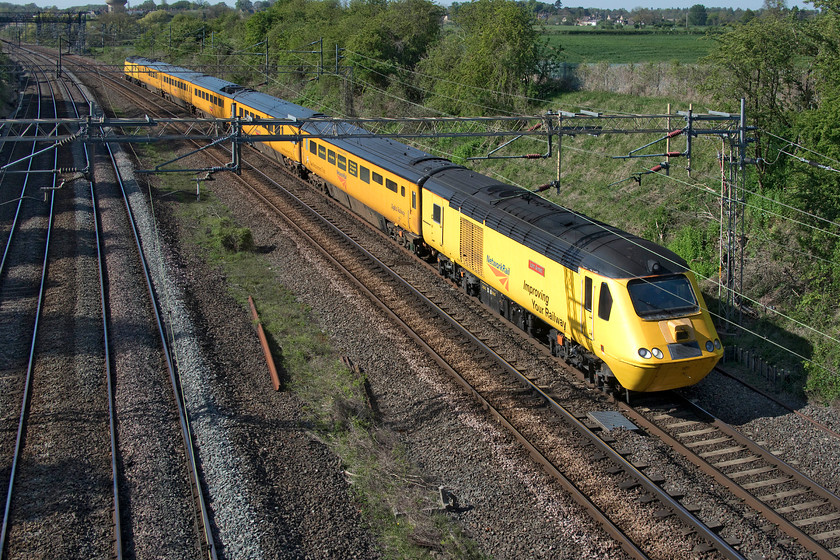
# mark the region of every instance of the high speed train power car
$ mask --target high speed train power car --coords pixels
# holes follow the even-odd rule
[[[246,120],[246,134],[295,135],[299,140],[259,142],[257,148],[300,170],[309,180],[425,258],[436,261],[441,274],[459,283],[466,291],[527,332],[544,340],[554,353],[581,368],[600,384],[619,384],[629,391],[661,391],[692,385],[707,376],[724,352],[694,275],[683,259],[665,248],[555,204],[527,190],[508,185],[454,163],[390,139],[373,136],[355,125],[317,120],[324,116],[300,106],[226,81],[156,61],[131,56],[125,63],[126,78],[201,114],[228,118],[235,115]],[[282,123],[259,124],[260,119],[284,119]],[[337,137],[343,134],[367,134],[368,137]]]

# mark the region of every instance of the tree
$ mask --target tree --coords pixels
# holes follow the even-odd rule
[[[705,26],[707,21],[708,14],[705,6],[701,4],[695,4],[689,9],[688,16],[688,21],[689,25],[696,26]]]
[[[516,104],[514,96],[524,94],[531,87],[546,80],[546,69],[540,62],[556,58],[541,41],[532,15],[525,5],[506,0],[476,0],[468,4],[461,4],[454,19],[458,29],[455,33],[448,33],[421,64],[421,72],[435,78],[427,78],[425,85],[439,95],[429,102],[449,112],[495,112],[501,109],[510,109]]]
[[[798,113],[814,106],[813,82],[810,76],[807,65],[803,66],[797,55],[807,55],[806,35],[792,20],[762,17],[753,19],[729,32],[714,38],[717,44],[713,50],[703,61],[710,64],[711,72],[703,87],[713,94],[715,98],[734,109],[739,98],[745,98],[748,117],[760,129],[779,133],[789,129]],[[754,144],[755,156],[763,159],[765,147],[759,134],[759,141]]]
[[[401,81],[408,84],[411,80],[406,71],[412,71],[431,46],[439,40],[441,28],[441,21],[445,13],[443,8],[429,0],[395,0],[382,7],[370,6],[356,7],[363,10],[364,17],[360,23],[355,17],[348,22],[355,25],[355,29],[347,29],[347,48],[352,54],[348,57],[355,65],[359,76],[384,88],[392,77],[399,76]],[[411,94],[410,90],[405,90],[407,94]]]

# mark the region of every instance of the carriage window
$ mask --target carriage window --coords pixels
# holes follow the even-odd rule
[[[312,154],[316,154],[317,156],[318,148],[318,144],[311,140],[309,142],[309,149]]]
[[[333,150],[329,150],[327,154],[327,159],[328,163],[335,165],[336,161],[336,155],[334,151]]]
[[[602,282],[600,290],[598,317],[606,321],[609,321],[613,300],[608,285]]]
[[[370,173],[369,169],[361,165],[360,170],[359,178],[366,183],[370,183]]]
[[[382,184],[383,180],[383,176],[373,171],[372,175],[373,181],[379,184]]]
[[[412,204],[412,209],[416,209],[417,207],[417,195],[416,191],[412,191],[411,195],[412,201],[411,206]]]
[[[348,171],[350,175],[355,177],[357,176],[358,168],[357,163],[354,161],[350,160],[349,162],[348,160]]]
[[[398,191],[397,184],[393,181],[387,178],[385,183],[387,188],[395,193],[399,192]]]
[[[401,189],[401,196],[405,197],[406,190],[404,186],[402,186]]]
[[[337,158],[337,167],[342,170],[346,170],[346,159],[343,155],[338,155]]]
[[[319,158],[324,159],[326,159],[326,148],[322,145],[318,145],[318,154]]]
[[[442,223],[442,206],[435,204],[433,204],[433,208],[432,217],[433,222],[440,224]]]

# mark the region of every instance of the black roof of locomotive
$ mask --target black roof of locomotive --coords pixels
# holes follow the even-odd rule
[[[453,165],[445,160],[436,160],[430,167],[424,187],[449,201],[449,205],[475,220],[575,271],[581,267],[611,278],[630,278],[679,273],[688,269],[687,263],[680,257],[666,248],[553,203],[522,188],[504,184],[471,170]]]

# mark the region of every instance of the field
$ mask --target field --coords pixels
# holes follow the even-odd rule
[[[640,33],[591,32],[571,31],[566,27],[548,27],[544,34],[552,47],[561,47],[564,61],[568,63],[591,63],[607,61],[613,64],[621,64],[677,61],[688,64],[695,63],[709,52],[714,42],[702,34]]]

